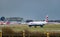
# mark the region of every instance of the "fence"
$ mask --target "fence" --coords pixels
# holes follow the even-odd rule
[[[2,32],[0,32],[0,37],[2,37]]]
[[[57,32],[53,33],[55,32],[47,32],[43,33],[37,32],[28,32],[27,30],[27,32],[23,30],[22,33],[18,33],[10,34],[2,34],[2,32],[0,32],[0,37],[60,37],[60,33],[55,33]]]

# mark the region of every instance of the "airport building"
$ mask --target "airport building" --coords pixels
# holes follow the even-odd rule
[[[23,18],[17,17],[9,17],[7,18],[6,19],[6,20],[11,21],[21,21],[19,22],[23,21]]]

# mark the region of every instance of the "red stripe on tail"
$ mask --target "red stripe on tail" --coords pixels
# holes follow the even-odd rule
[[[46,19],[45,21],[48,22],[48,16],[47,14]]]

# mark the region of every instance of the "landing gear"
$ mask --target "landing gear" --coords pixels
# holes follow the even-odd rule
[[[29,27],[32,27],[30,24]]]
[[[40,25],[41,29],[43,26],[44,25]]]
[[[42,25],[29,25],[29,27],[35,26],[33,27],[37,28],[35,27],[39,26],[42,28],[43,28],[44,24]]]
[[[29,25],[29,27],[32,27],[32,25]],[[37,26],[34,25],[35,29]]]

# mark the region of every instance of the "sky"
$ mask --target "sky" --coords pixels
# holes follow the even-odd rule
[[[54,19],[59,20],[60,20],[60,0],[0,0],[0,18],[1,16],[10,17],[21,17],[25,19],[30,19],[37,20],[41,20],[45,19],[45,16],[48,15],[50,20],[56,20]]]

